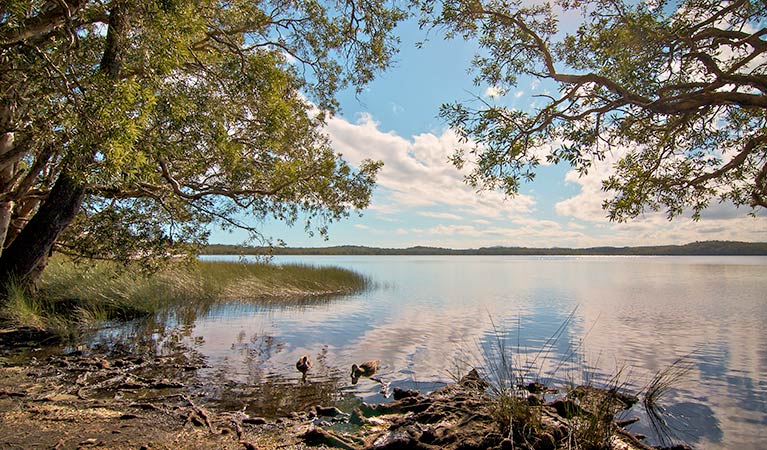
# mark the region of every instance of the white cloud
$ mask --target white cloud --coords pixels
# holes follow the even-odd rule
[[[517,91],[514,95],[515,98],[520,98],[524,95],[524,91]]]
[[[503,95],[503,92],[501,88],[494,86],[490,86],[485,90],[484,95],[486,97],[495,98],[499,97]]]
[[[285,51],[281,51],[282,56],[284,57],[286,62],[289,64],[294,65],[296,64],[298,60],[291,54]]]
[[[463,217],[461,216],[449,213],[427,212],[419,212],[418,215],[425,217],[440,219],[455,220],[463,220]]]
[[[588,175],[579,178],[577,171],[571,170],[565,175],[565,182],[580,185],[580,192],[574,196],[554,204],[557,214],[569,218],[574,218],[600,228],[600,245],[632,245],[677,244],[703,240],[722,240],[763,241],[767,240],[767,217],[763,216],[754,218],[747,216],[748,209],[742,208],[738,209],[730,204],[714,204],[702,213],[702,220],[694,221],[689,217],[680,216],[669,222],[664,212],[648,212],[626,223],[612,223],[606,217],[606,212],[602,207],[603,201],[609,198],[610,193],[602,191],[602,180],[614,173],[614,163],[627,153],[628,148],[616,149],[606,157],[604,161],[598,162]]]
[[[371,209],[381,214],[392,213],[409,208],[433,208],[444,207],[454,212],[479,218],[508,218],[531,212],[536,202],[531,196],[521,195],[508,200],[501,192],[486,191],[478,193],[463,182],[464,174],[448,162],[448,157],[463,144],[453,132],[447,130],[440,135],[425,133],[406,139],[391,132],[384,132],[378,129],[378,125],[369,114],[362,114],[356,124],[334,116],[328,121],[327,130],[334,146],[350,163],[357,165],[364,159],[382,160],[384,165],[379,174],[377,181],[379,188],[386,195],[375,195]]]
[[[602,181],[614,173],[614,164],[628,152],[627,148],[620,147],[614,149],[606,154],[604,160],[597,161],[586,176],[579,176],[578,172],[574,170],[567,171],[564,182],[579,185],[581,189],[578,195],[556,203],[555,210],[559,215],[578,219],[588,222],[601,222],[605,220],[605,212],[602,208],[603,201],[608,198],[608,194],[602,191]]]
[[[550,247],[554,245],[581,246],[593,245],[593,239],[581,233],[563,230],[558,223],[551,221],[528,219],[508,223],[504,226],[446,225],[441,224],[430,228],[415,228],[408,230],[413,240],[403,246],[409,246],[424,242],[424,239],[433,239],[441,245],[454,248],[483,247],[498,245],[511,246],[540,247]]]
[[[551,204],[551,210],[562,217],[561,221],[538,219],[535,214],[548,211],[549,204],[540,204],[529,194],[508,199],[500,192],[477,192],[464,183],[463,174],[448,162],[448,156],[462,144],[456,135],[449,131],[421,134],[408,138],[382,131],[370,115],[364,113],[355,124],[336,116],[329,119],[327,129],[335,148],[352,164],[357,165],[364,159],[381,159],[385,164],[378,176],[378,185],[370,208],[378,220],[398,222],[396,229],[369,223],[356,227],[379,239],[365,244],[401,247],[427,245],[460,248],[500,245],[535,247],[573,247],[672,244],[711,239],[755,241],[767,241],[767,217],[749,218],[744,210],[735,210],[729,205],[712,205],[698,223],[682,217],[669,222],[662,213],[646,214],[626,224],[610,223],[601,205],[609,194],[601,191],[601,180],[613,173],[613,165],[628,149],[615,149],[593,167],[587,176],[581,177],[573,170],[566,173],[564,181],[579,187],[578,194]],[[431,227],[409,223],[419,216],[448,221]],[[542,154],[549,148],[540,148]]]

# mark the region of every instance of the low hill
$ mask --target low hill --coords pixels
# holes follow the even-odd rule
[[[203,249],[202,255],[250,255],[270,253],[277,255],[552,255],[604,255],[627,256],[635,255],[650,256],[720,255],[754,255],[767,256],[767,243],[755,243],[728,241],[704,241],[680,245],[621,247],[561,248],[503,247],[485,247],[474,249],[455,249],[419,246],[407,248],[382,248],[358,246],[307,247],[303,248],[278,248],[250,247],[230,245],[212,244]]]

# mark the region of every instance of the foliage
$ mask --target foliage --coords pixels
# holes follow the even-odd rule
[[[386,2],[349,0],[330,2],[310,0],[272,1],[154,0],[11,0],[0,7],[0,206],[11,211],[10,224],[0,234],[7,249],[41,207],[56,182],[66,178],[83,191],[80,213],[57,241],[57,248],[76,255],[124,260],[141,258],[145,261],[186,251],[207,241],[207,225],[244,228],[260,238],[256,222],[270,216],[291,224],[301,219],[309,231],[326,232],[327,224],[367,205],[380,162],[367,161],[353,169],[333,150],[321,129],[326,112],[336,111],[335,93],[350,86],[359,90],[391,62],[397,41],[391,31],[405,13]]]
[[[459,102],[443,105],[440,114],[463,138],[476,144],[468,154],[458,150],[452,158],[456,166],[473,165],[467,180],[474,187],[503,190],[510,195],[518,193],[521,182],[534,179],[536,167],[544,161],[569,163],[582,176],[608,155],[620,156],[613,173],[603,181],[603,189],[612,195],[603,205],[611,220],[623,221],[648,211],[664,209],[670,219],[690,209],[696,219],[713,199],[751,206],[754,211],[767,206],[767,49],[764,2],[705,0],[614,1],[610,0],[556,0],[555,5],[509,0],[421,0],[422,24],[444,30],[448,36],[476,40],[482,50],[473,61],[477,83],[485,83],[506,94],[524,80],[539,86],[530,113],[477,99],[475,104]],[[557,13],[582,12],[584,19],[574,31],[563,33]]]

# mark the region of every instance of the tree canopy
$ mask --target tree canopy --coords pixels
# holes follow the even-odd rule
[[[309,0],[8,0],[0,5],[0,245],[0,283],[12,276],[24,279],[40,270],[51,247],[89,257],[128,259],[175,255],[187,245],[197,245],[207,240],[206,224],[259,231],[253,220],[271,216],[292,223],[301,220],[308,229],[324,232],[326,224],[368,204],[379,162],[369,161],[354,169],[332,150],[322,128],[325,113],[337,109],[335,94],[348,87],[360,89],[391,62],[398,41],[391,31],[405,13],[381,0],[343,0],[336,2]]]
[[[583,175],[610,152],[621,156],[602,188],[610,194],[604,205],[610,220],[624,221],[648,211],[664,210],[670,219],[689,210],[696,219],[712,200],[751,206],[750,212],[767,207],[767,53],[766,3],[737,0],[628,1],[622,0],[557,0],[554,5],[508,0],[421,0],[422,24],[444,30],[450,36],[476,40],[481,48],[473,62],[477,83],[485,83],[506,94],[522,79],[539,81],[538,94],[530,111],[522,111],[480,99],[443,105],[440,113],[462,138],[475,144],[470,152],[456,152],[452,161],[458,166],[473,165],[467,181],[475,187],[504,190],[509,196],[518,193],[522,180],[531,180],[542,161],[568,163]],[[584,18],[576,30],[562,32],[557,14],[579,10]]]

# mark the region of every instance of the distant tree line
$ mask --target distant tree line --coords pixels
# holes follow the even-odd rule
[[[263,254],[286,255],[449,255],[489,255],[556,256],[560,255],[589,256],[683,256],[706,255],[767,255],[767,243],[755,243],[728,241],[705,241],[678,245],[623,247],[557,248],[499,247],[485,247],[474,249],[455,249],[419,246],[407,248],[381,248],[361,246],[345,246],[294,248],[273,248],[215,244],[206,246],[201,253],[207,255],[259,255]]]

